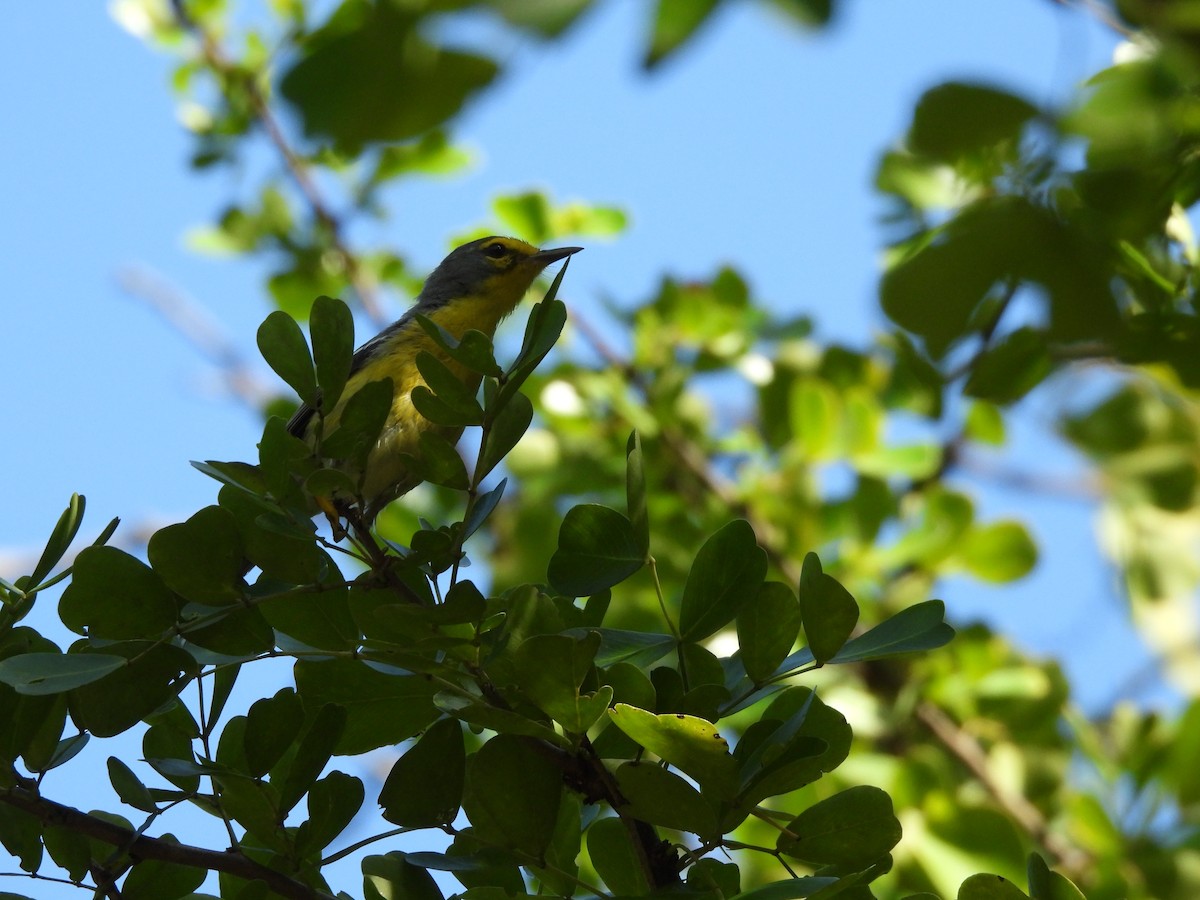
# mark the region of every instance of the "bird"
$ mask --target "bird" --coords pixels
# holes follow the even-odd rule
[[[513,312],[537,277],[550,265],[584,249],[576,246],[542,249],[520,239],[492,235],[458,246],[430,273],[413,305],[399,319],[354,351],[349,376],[337,404],[325,416],[321,426],[326,435],[334,429],[349,399],[367,384],[389,378],[392,383],[392,403],[379,437],[368,453],[363,471],[349,472],[358,483],[361,506],[353,510],[343,498],[317,498],[318,505],[334,523],[336,514],[349,518],[356,529],[369,528],[382,509],[420,483],[420,475],[410,470],[404,456],[418,457],[421,433],[434,430],[454,445],[463,429],[436,425],[420,415],[410,399],[413,388],[426,384],[415,362],[422,350],[438,357],[473,394],[478,389],[482,376],[451,359],[432,339],[416,318],[423,315],[458,339],[468,330],[477,330],[492,339],[501,321]],[[314,446],[316,441],[317,409],[304,402],[286,425],[288,432]]]

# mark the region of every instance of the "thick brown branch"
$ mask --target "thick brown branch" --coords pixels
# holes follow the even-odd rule
[[[330,895],[310,887],[278,871],[271,869],[233,851],[215,851],[189,845],[172,843],[144,835],[43,797],[29,788],[18,786],[0,790],[0,801],[35,817],[44,824],[58,826],[121,849],[133,860],[153,860],[173,863],[199,869],[227,874],[250,881],[262,881],[276,894],[289,900],[335,900]]]

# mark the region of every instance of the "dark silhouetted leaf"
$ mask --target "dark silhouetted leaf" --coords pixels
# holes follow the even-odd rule
[[[548,579],[555,590],[569,597],[589,596],[623,581],[643,566],[645,558],[629,520],[614,509],[594,504],[584,504],[571,508],[565,517],[559,531],[558,548],[549,562]]]
[[[733,520],[710,537],[700,549],[688,575],[681,604],[679,627],[683,640],[700,641],[714,633],[734,619],[743,603],[757,595],[765,577],[767,565],[766,553],[758,545],[752,528],[745,520]]]
[[[814,864],[828,864],[846,867],[867,867],[890,851],[901,838],[901,827],[893,812],[892,801],[884,791],[872,786],[856,786],[818,802],[801,813],[787,825],[777,842],[778,849],[783,853]]]
[[[804,559],[800,582],[799,603],[808,645],[816,662],[822,664],[833,658],[847,641],[858,621],[859,609],[855,600],[839,582],[823,572],[819,559],[814,553],[808,553]]]

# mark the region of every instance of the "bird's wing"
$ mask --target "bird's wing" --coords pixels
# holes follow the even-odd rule
[[[360,371],[387,343],[396,332],[404,328],[414,314],[416,306],[408,311],[399,319],[387,327],[357,349],[353,355],[348,380]],[[287,431],[292,435],[303,439],[317,409],[303,402],[286,425]],[[321,396],[318,392],[318,403]]]

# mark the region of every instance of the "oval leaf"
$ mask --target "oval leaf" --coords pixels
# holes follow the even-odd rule
[[[710,537],[701,548],[688,575],[682,600],[679,626],[682,638],[693,642],[703,640],[733,620],[743,603],[757,594],[764,580],[767,567],[766,553],[757,543],[753,530],[746,520],[733,520]]]
[[[548,566],[548,579],[554,589],[565,596],[574,597],[588,596],[620,583],[642,567],[645,558],[629,520],[614,509],[594,504],[582,504],[569,510],[560,528],[558,546]]]
[[[300,327],[290,315],[278,310],[268,315],[257,331],[257,343],[262,356],[279,377],[295,391],[302,401],[312,406],[318,405],[317,383],[312,357]]]

